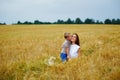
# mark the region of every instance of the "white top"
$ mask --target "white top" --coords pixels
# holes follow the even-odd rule
[[[70,53],[69,51],[70,58],[77,58],[78,56],[78,51],[80,47],[79,45],[73,44],[71,45],[70,46]]]
[[[64,40],[66,41],[62,44],[62,48],[61,53],[66,53],[66,48],[69,48],[71,44],[71,42],[67,40]]]

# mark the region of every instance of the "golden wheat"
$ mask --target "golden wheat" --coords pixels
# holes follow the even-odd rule
[[[0,80],[120,80],[120,25],[7,25],[5,26],[0,26]],[[68,32],[72,33],[77,32],[80,38],[82,56],[80,58],[71,60],[65,63],[61,63],[59,56],[60,52],[60,48],[63,41],[64,41],[63,34],[64,32]],[[55,64],[52,66],[48,66],[44,61],[48,60],[51,56],[56,57]]]

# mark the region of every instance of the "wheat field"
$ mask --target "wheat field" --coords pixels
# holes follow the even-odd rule
[[[0,29],[0,80],[120,80],[120,25],[6,25],[2,26],[1,24]],[[60,52],[61,46],[64,40],[63,36],[64,32],[77,33],[78,33],[80,39],[81,49],[81,57],[77,58],[78,59],[73,59],[65,63],[62,63],[59,56]],[[46,62],[51,56],[56,58],[53,65],[51,66],[47,64],[46,63]]]

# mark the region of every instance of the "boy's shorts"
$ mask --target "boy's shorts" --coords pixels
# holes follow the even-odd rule
[[[65,53],[60,53],[60,57],[62,61],[63,62],[67,60],[67,54]]]

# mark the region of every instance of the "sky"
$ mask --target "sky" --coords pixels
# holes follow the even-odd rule
[[[69,18],[70,18],[74,20],[78,17],[82,19],[83,21],[87,18],[91,18],[97,20],[103,21],[108,18],[110,19],[115,18],[115,19],[119,18],[120,20],[120,0],[0,0],[0,21],[1,23],[6,22],[8,24],[16,23],[16,22],[20,20],[22,22],[26,21],[30,21],[33,22],[34,20],[45,21],[54,22],[58,20],[58,19],[67,20]]]

